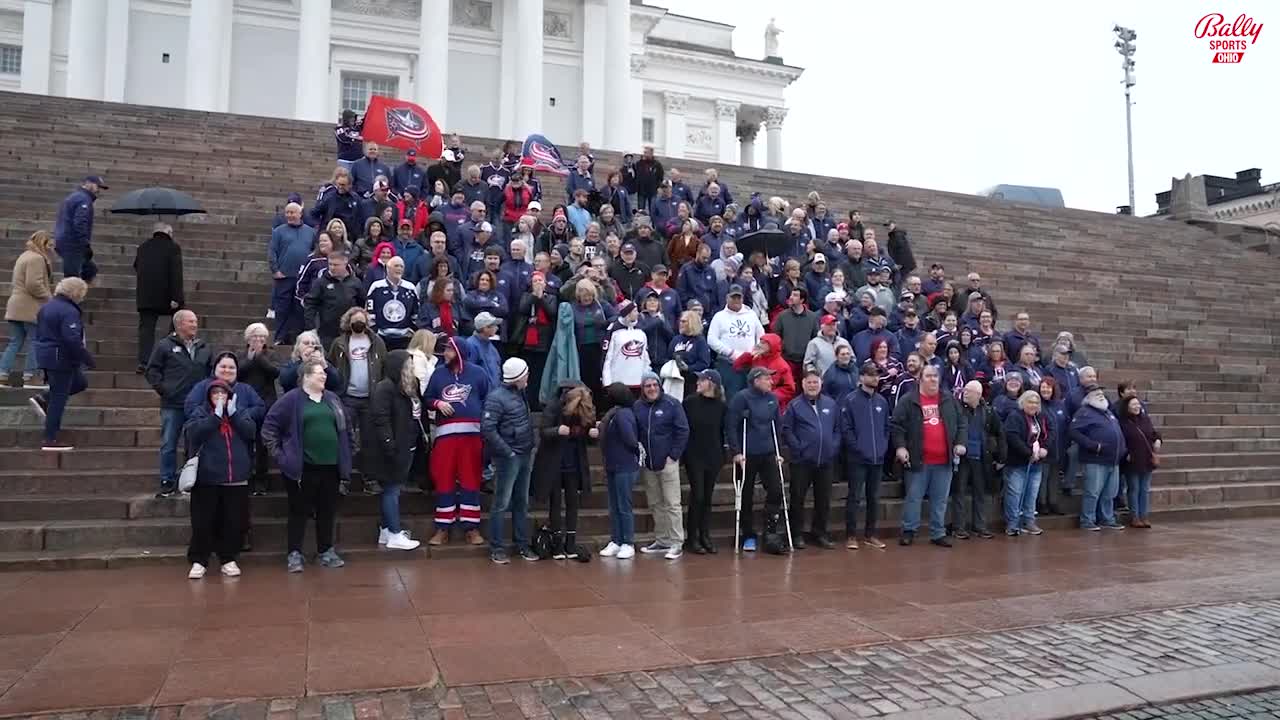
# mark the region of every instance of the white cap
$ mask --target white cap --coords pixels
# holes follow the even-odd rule
[[[481,223],[478,229],[479,232],[483,232],[492,233],[493,229],[492,225],[487,221]]]
[[[827,259],[823,253],[816,253],[814,257],[812,262],[815,263],[821,262],[826,263]]]
[[[502,366],[502,380],[504,384],[512,384],[518,381],[528,373],[528,365],[526,361],[517,357],[506,359]]]

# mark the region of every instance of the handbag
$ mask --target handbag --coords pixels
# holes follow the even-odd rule
[[[199,460],[199,456],[195,455],[186,460],[180,472],[178,482],[178,488],[181,493],[189,493],[196,483]]]
[[[1143,439],[1147,443],[1151,457],[1151,463],[1153,468],[1159,468],[1161,464],[1161,458],[1159,452],[1156,450],[1151,442],[1144,433],[1142,433]]]

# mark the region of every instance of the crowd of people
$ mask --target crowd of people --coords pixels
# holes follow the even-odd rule
[[[728,186],[713,167],[691,183],[655,158],[651,148],[602,173],[585,143],[565,183],[566,197],[544,200],[540,182],[510,142],[481,165],[471,164],[456,137],[435,164],[423,170],[413,150],[393,170],[375,143],[360,143],[358,118],[351,116],[335,129],[340,160],[309,209],[298,192],[289,195],[271,231],[266,254],[273,283],[268,321],[247,326],[240,347],[212,348],[183,294],[181,249],[163,223],[137,251],[138,370],[157,393],[161,410],[160,496],[191,492],[191,578],[201,577],[212,552],[230,576],[250,536],[250,496],[267,492],[269,466],[278,467],[288,494],[288,570],[303,571],[305,525],[314,518],[317,564],[340,567],[332,532],[342,495],[357,491],[381,497],[380,546],[411,551],[420,545],[401,524],[398,499],[403,486],[417,482],[435,496],[433,544],[487,545],[492,561],[590,558],[577,537],[580,497],[595,485],[586,448],[600,446],[612,533],[602,557],[718,552],[712,536],[712,495],[726,463],[741,487],[739,550],[776,552],[837,546],[829,518],[833,483],[848,483],[844,547],[880,549],[880,487],[889,478],[905,484],[899,544],[910,545],[925,531],[933,545],[994,536],[989,499],[1002,509],[1006,536],[1040,535],[1037,514],[1060,514],[1062,496],[1079,493],[1081,529],[1123,529],[1115,510],[1128,504],[1131,527],[1149,527],[1149,478],[1159,463],[1161,439],[1132,383],[1121,383],[1113,404],[1069,331],[1044,344],[1027,312],[1014,312],[1009,330],[997,331],[997,300],[975,271],[956,284],[940,262],[919,274],[907,231],[890,221],[878,227],[856,209],[837,218],[815,191],[795,203]],[[42,369],[49,387],[30,401],[45,420],[45,450],[70,451],[58,434],[67,398],[86,387],[87,352],[80,306],[92,280],[88,236],[69,246],[62,236],[83,231],[79,208],[107,186],[92,176],[64,204],[52,247],[74,247],[53,290],[51,237],[37,231],[18,261],[6,317],[13,329],[1,368],[7,375],[26,336],[35,340],[22,381],[34,386]],[[651,542],[638,543],[630,496],[642,482],[655,528]],[[548,530],[531,532],[530,499],[549,503]],[[752,499],[757,481],[765,487],[762,533],[757,533]],[[786,238],[775,254],[753,239],[760,232]],[[487,532],[482,531],[481,497],[492,492]],[[155,324],[170,315],[173,331],[156,341]],[[292,348],[288,362],[277,363],[271,344]],[[682,508],[681,466],[691,490]]]

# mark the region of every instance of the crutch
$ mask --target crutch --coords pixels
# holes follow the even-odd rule
[[[784,521],[785,525],[789,551],[794,551],[791,528],[789,518],[789,507],[787,487],[783,470],[783,466],[776,429],[776,423],[771,420],[771,426],[775,448],[775,458],[777,465],[779,475],[779,479],[782,490]]]
[[[740,521],[743,491],[745,483],[745,464],[739,470],[739,463],[731,460],[732,466],[732,480],[734,487],[735,525],[735,554],[741,554],[740,533]],[[745,450],[747,419],[743,419],[742,452],[745,458]]]

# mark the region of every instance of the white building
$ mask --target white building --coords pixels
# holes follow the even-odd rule
[[[767,167],[781,168],[785,88],[803,72],[774,58],[759,60],[738,57],[732,50],[732,26],[672,14],[661,8],[622,0],[0,0],[0,89],[132,103],[333,122],[344,107],[362,111],[371,92],[411,99],[426,107],[443,129],[473,136],[520,139],[538,131],[566,146],[585,140],[597,147],[634,150],[647,143],[666,156],[755,165],[754,144],[760,125],[766,125]]]

